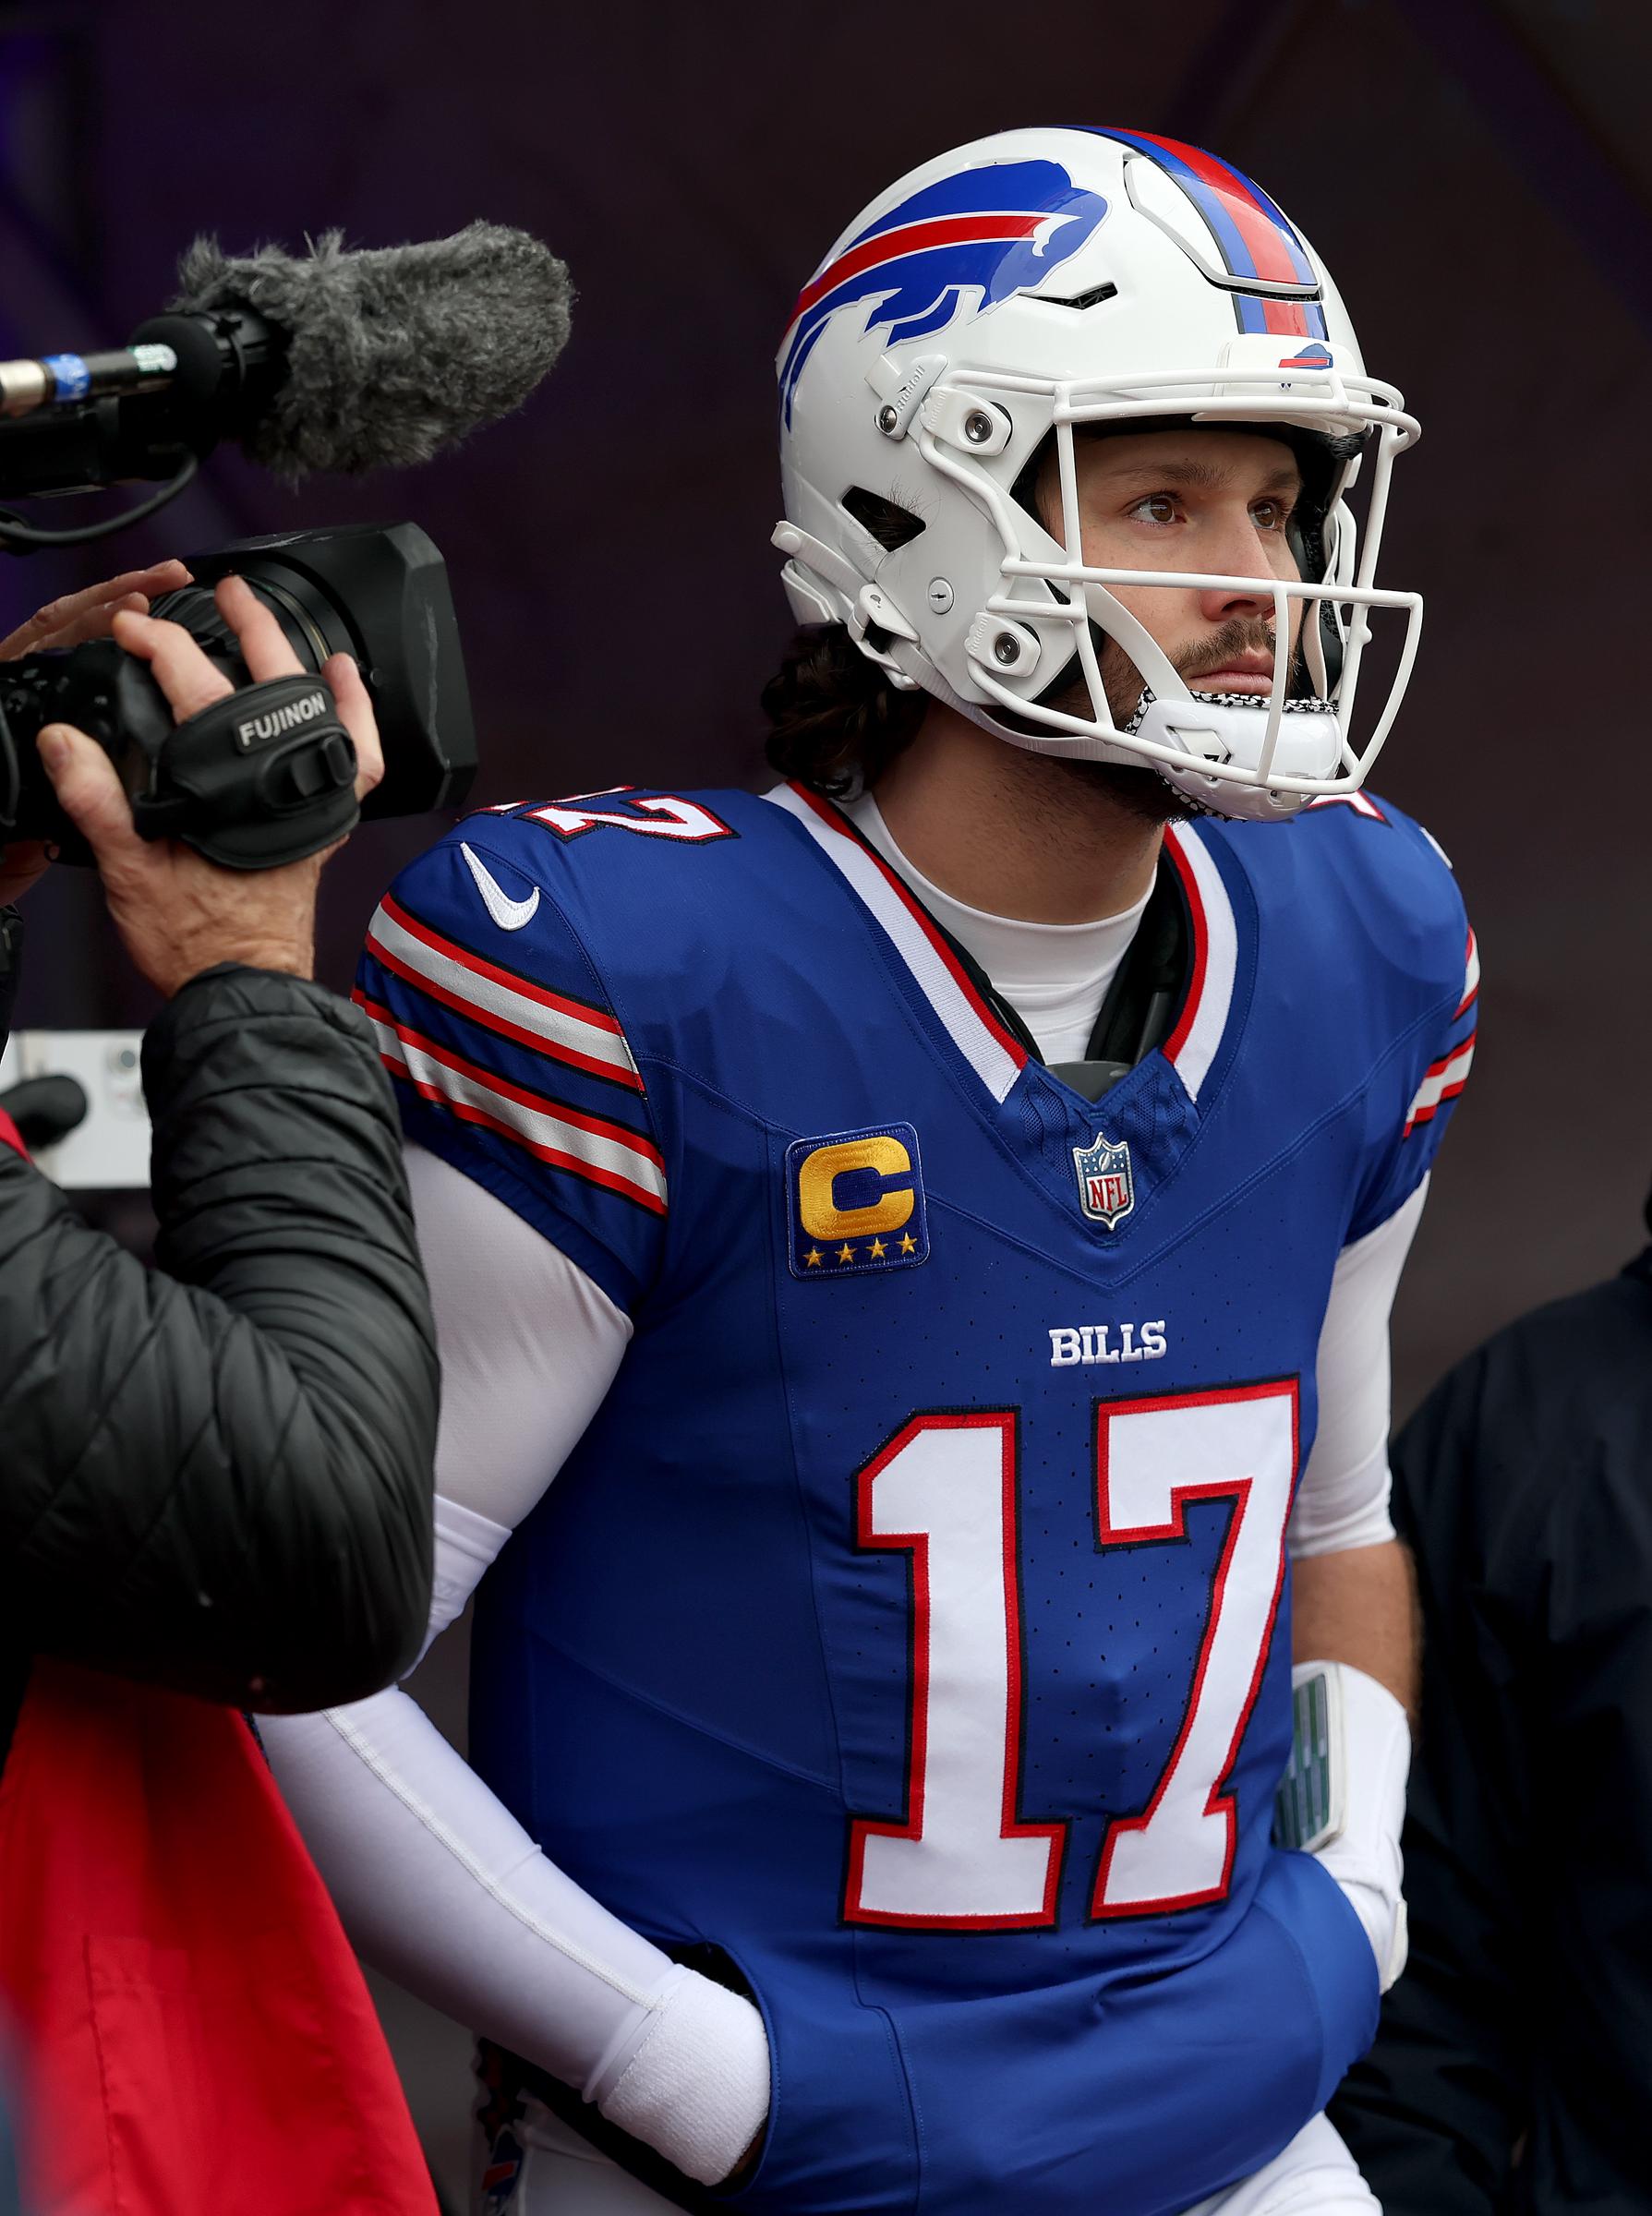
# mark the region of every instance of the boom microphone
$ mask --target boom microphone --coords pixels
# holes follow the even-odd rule
[[[339,231],[324,234],[303,258],[269,247],[243,259],[226,256],[211,237],[199,237],[179,266],[180,291],[166,313],[139,326],[127,347],[88,356],[66,353],[0,365],[0,495],[73,491],[149,477],[187,480],[198,460],[226,436],[289,483],[316,471],[358,472],[426,461],[520,406],[554,363],[567,337],[572,293],[564,265],[525,232],[477,222],[443,241],[347,252]],[[4,536],[49,541],[90,533],[32,534],[12,523]]]
[[[323,235],[306,259],[269,247],[245,259],[227,258],[211,237],[199,238],[182,261],[173,315],[213,326],[219,318],[256,318],[284,339],[285,373],[263,405],[238,418],[235,434],[253,459],[290,480],[314,471],[356,472],[424,462],[520,406],[556,361],[568,336],[571,290],[565,267],[540,242],[522,231],[477,222],[443,241],[347,253],[339,231]]]

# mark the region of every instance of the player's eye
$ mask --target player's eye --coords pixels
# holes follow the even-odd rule
[[[1159,524],[1168,524],[1177,520],[1177,503],[1175,496],[1167,492],[1156,492],[1134,503],[1127,513]]]
[[[1249,512],[1253,523],[1259,530],[1271,533],[1284,532],[1293,512],[1292,506],[1280,499],[1269,497],[1252,502]]]

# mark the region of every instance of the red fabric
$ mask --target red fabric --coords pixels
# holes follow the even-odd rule
[[[0,1145],[6,1145],[28,1160],[27,1149],[14,1123],[4,1111],[0,1109]]]
[[[0,1984],[23,2054],[25,2204],[41,2216],[436,2216],[437,2203],[371,2001],[339,1922],[244,1718],[230,1711],[46,1661],[36,1661],[0,1784]]]

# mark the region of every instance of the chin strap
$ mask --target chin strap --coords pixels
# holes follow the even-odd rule
[[[1224,707],[1237,707],[1249,711],[1265,710],[1266,705],[1261,696],[1246,692],[1206,692],[1193,683],[1188,687],[1194,702]],[[1318,714],[1335,714],[1334,705],[1331,700],[1313,695],[1298,695],[1286,698],[1283,712],[1287,715]],[[1144,686],[1135,709],[1120,730],[1126,735],[1132,735],[1140,730],[1159,696],[1149,687]]]

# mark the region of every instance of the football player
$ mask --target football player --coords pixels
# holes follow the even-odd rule
[[[907,175],[850,224],[802,293],[779,353],[786,585],[806,632],[768,696],[780,785],[764,796],[614,790],[481,812],[405,871],[375,916],[357,990],[400,1092],[446,1364],[436,1632],[477,1597],[470,1769],[402,1692],[269,1730],[271,1757],[362,1951],[487,2036],[488,2207],[566,2216],[704,2205],[718,2185],[761,2211],[1161,2216],[1376,2207],[1322,2112],[1404,1955],[1398,1836],[1408,1754],[1409,1586],[1387,1512],[1388,1307],[1474,1030],[1474,949],[1450,870],[1425,833],[1361,789],[1409,672],[1419,604],[1374,582],[1391,467],[1417,434],[1396,390],[1366,375],[1345,309],[1316,256],[1261,189],[1213,156],[1144,133],[1034,128],[983,139]],[[1378,699],[1357,679],[1380,620],[1396,635]]]

